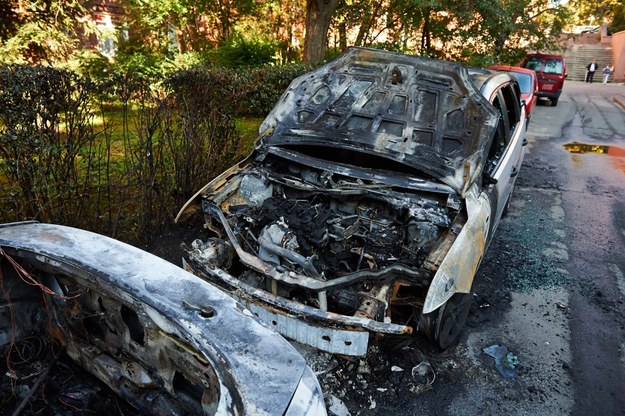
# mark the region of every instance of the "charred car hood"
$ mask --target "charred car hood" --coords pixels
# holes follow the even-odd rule
[[[462,194],[479,175],[497,123],[497,113],[473,84],[466,69],[459,64],[371,49],[352,48],[336,60],[294,80],[279,102],[260,126],[261,140],[257,149],[259,157],[285,149],[339,162],[348,159],[352,165],[359,165],[359,155],[371,155],[425,179],[436,179]],[[335,150],[352,154],[339,160]],[[370,162],[362,162],[359,166],[370,167]],[[393,165],[388,170],[397,170]]]

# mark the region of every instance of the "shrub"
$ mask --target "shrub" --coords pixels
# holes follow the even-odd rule
[[[282,66],[268,66],[247,71],[241,78],[247,80],[242,87],[245,92],[245,101],[238,101],[237,112],[238,115],[246,115],[263,117],[268,114],[278,101],[293,79],[309,71],[311,67],[303,64],[293,64]]]
[[[171,222],[183,203],[208,181],[234,163],[239,155],[240,139],[234,123],[234,116],[248,115],[262,117],[270,111],[293,78],[307,71],[308,67],[301,65],[236,70],[201,67],[177,71],[165,76],[155,73],[146,74],[139,71],[111,74],[97,81],[69,70],[19,65],[0,67],[0,195],[0,222],[6,222],[32,219],[69,225],[102,233],[134,243],[146,243]]]
[[[217,49],[211,53],[212,62],[217,66],[229,68],[255,67],[274,63],[277,52],[276,45],[268,41],[260,39],[249,39],[237,34],[227,40]]]
[[[0,121],[3,127],[0,131],[0,153],[2,158],[1,171],[5,179],[9,197],[4,208],[4,221],[32,218],[69,224],[75,224],[85,213],[88,203],[88,179],[84,172],[89,171],[94,160],[93,110],[90,104],[98,87],[88,78],[83,78],[72,72],[47,67],[11,66],[0,68]]]
[[[146,243],[172,221],[180,206],[205,183],[235,161],[239,143],[231,112],[221,104],[224,100],[210,90],[210,86],[218,82],[224,74],[206,74],[182,78],[156,79],[127,75],[116,75],[99,83],[70,71],[44,67],[12,66],[0,68],[0,186],[3,197],[0,201],[0,221],[5,222],[33,219],[69,225],[103,233],[134,243]],[[102,121],[96,123],[96,112]]]

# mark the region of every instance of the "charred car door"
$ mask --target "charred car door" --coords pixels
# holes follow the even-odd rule
[[[496,88],[490,95],[490,101],[497,110],[499,114],[498,126],[490,149],[485,173],[486,191],[494,194],[491,198],[494,204],[494,220],[492,224],[493,232],[506,211],[523,161],[523,146],[527,143],[524,135],[525,125],[523,111],[520,100],[520,91],[517,84],[511,83],[505,83]]]

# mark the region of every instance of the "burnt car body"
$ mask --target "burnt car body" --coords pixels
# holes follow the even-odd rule
[[[323,397],[316,378],[299,353],[283,338],[260,322],[239,303],[212,285],[164,260],[131,246],[97,234],[62,226],[34,223],[14,223],[0,226],[0,260],[2,283],[0,294],[0,346],[16,346],[23,337],[44,336],[61,346],[69,357],[104,383],[143,414],[164,415],[241,415],[254,414],[277,415],[326,414]]]
[[[179,212],[178,221],[195,214],[203,216],[204,228],[187,251],[186,268],[233,293],[253,312],[285,336],[332,353],[365,355],[370,334],[409,334],[421,328],[444,349],[456,343],[471,302],[472,280],[493,232],[506,207],[523,158],[525,114],[516,80],[508,74],[465,68],[459,64],[363,48],[351,48],[338,59],[294,80],[262,125],[254,153],[202,188]]]

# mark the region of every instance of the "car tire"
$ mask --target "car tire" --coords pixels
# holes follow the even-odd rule
[[[451,298],[435,311],[421,316],[421,324],[422,328],[428,337],[443,350],[453,347],[458,343],[473,302],[473,295],[470,293],[455,293]]]
[[[555,107],[555,105],[556,107],[559,99],[560,98],[554,98],[550,100],[551,102],[551,106]]]

